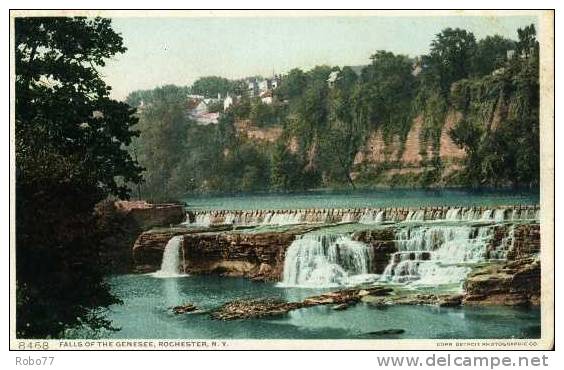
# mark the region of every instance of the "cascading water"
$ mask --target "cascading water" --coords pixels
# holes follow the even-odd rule
[[[498,248],[490,252],[489,258],[493,260],[506,260],[508,251],[512,249],[513,247],[515,232],[515,225],[511,225],[508,230],[506,236],[504,236]]]
[[[286,212],[282,213],[277,213],[272,215],[268,220],[268,225],[287,225],[298,224],[302,222],[303,214],[302,212]]]
[[[433,286],[445,284],[460,284],[471,270],[469,264],[485,261],[487,254],[487,248],[493,236],[493,228],[489,226],[474,227],[470,225],[461,226],[430,226],[406,227],[398,231],[396,235],[396,245],[399,251],[392,255],[391,259],[380,280],[399,283],[410,283],[414,285],[428,285]]]
[[[344,235],[316,235],[306,234],[296,239],[289,247],[285,256],[283,280],[279,285],[285,287],[306,287],[315,288],[347,285],[376,277],[369,273],[372,265],[372,249],[367,245],[361,242],[353,240],[349,237]]]
[[[352,213],[346,212],[342,217],[340,223],[351,223],[355,221],[354,216],[354,214]]]
[[[175,236],[168,241],[165,247],[161,264],[160,270],[154,273],[153,276],[163,278],[183,276],[180,272],[180,249],[182,245],[183,241],[183,236]]]
[[[417,222],[424,221],[425,217],[425,214],[423,210],[419,210],[415,211],[409,211],[408,215],[406,217],[405,222]]]
[[[430,207],[418,209],[351,209],[347,210],[329,209],[281,210],[227,211],[216,213],[209,211],[199,212],[193,216],[193,222],[189,222],[189,216],[183,225],[202,227],[208,227],[214,224],[245,226],[255,226],[307,224],[340,223],[380,224],[386,222],[398,222],[402,221],[407,223],[438,222],[463,222],[498,223],[502,222],[539,220],[539,208],[503,207],[494,207],[490,209],[471,207]]]
[[[445,216],[445,220],[450,221],[456,221],[460,220],[461,217],[459,208],[452,208],[447,211]]]
[[[211,224],[211,215],[207,213],[202,213],[200,214],[196,214],[194,220],[194,222],[190,222],[190,221],[187,217],[187,219],[184,223],[184,225],[188,226],[205,227],[209,227]]]
[[[373,210],[365,212],[361,217],[360,216],[359,223],[364,224],[379,224],[383,222],[384,218],[384,211]]]

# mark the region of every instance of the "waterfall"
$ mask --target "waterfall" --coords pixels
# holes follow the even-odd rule
[[[350,212],[346,212],[342,217],[341,221],[339,222],[344,223],[348,223],[355,222],[354,215],[354,214]]]
[[[153,276],[162,278],[184,276],[179,272],[180,264],[180,249],[182,245],[183,241],[183,236],[179,235],[171,238],[167,243],[164,250],[160,270],[154,273]]]
[[[360,217],[359,222],[359,223],[364,224],[378,224],[383,222],[384,218],[384,211],[371,210],[366,212]]]
[[[425,285],[434,286],[444,284],[461,284],[470,270],[469,264],[481,262],[487,259],[487,248],[493,238],[493,230],[492,226],[473,227],[469,225],[462,226],[432,226],[406,227],[398,231],[396,237],[396,245],[398,252],[394,253],[380,280],[401,283],[410,283],[414,285]]]
[[[498,223],[512,221],[538,221],[540,213],[538,207],[507,206],[503,207],[498,206],[487,209],[479,207],[427,207],[418,209],[406,208],[384,209],[373,208],[344,210],[338,209],[265,210],[227,211],[200,211],[194,215],[194,222],[189,222],[189,217],[183,225],[202,227],[208,227],[213,224],[248,226],[254,226],[341,223],[380,224],[386,222],[420,223],[425,222],[461,222]]]
[[[499,246],[496,250],[490,251],[489,258],[493,260],[506,260],[508,251],[513,248],[515,232],[515,225],[513,224],[509,226],[507,234],[503,238]]]
[[[425,212],[422,210],[419,210],[415,211],[409,211],[409,212],[404,221],[405,222],[413,222],[413,221],[417,222],[424,221],[425,217]]]
[[[188,226],[205,227],[209,227],[211,224],[211,215],[208,213],[199,213],[201,214],[196,214],[195,217],[194,222],[190,222],[188,218],[186,220],[183,224],[183,225]]]
[[[492,210],[488,210],[490,209],[486,210],[482,213],[481,220],[490,220],[493,215],[493,214]]]
[[[460,209],[458,208],[450,208],[446,213],[445,219],[448,221],[455,221],[459,220],[461,216],[460,213]]]
[[[288,211],[286,212],[273,214],[268,221],[268,225],[289,225],[302,223],[302,219],[304,215],[302,212],[298,211],[294,212]]]
[[[284,267],[283,280],[280,286],[287,287],[307,287],[318,288],[352,284],[376,276],[369,274],[372,264],[372,248],[363,243],[356,241],[345,235],[316,235],[306,234],[293,241],[286,252]]]
[[[236,223],[236,218],[234,214],[232,213],[228,213],[225,217],[223,223],[227,225],[231,225]]]

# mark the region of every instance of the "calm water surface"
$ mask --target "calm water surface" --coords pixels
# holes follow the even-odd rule
[[[179,304],[189,302],[203,309],[212,309],[234,298],[277,297],[291,301],[317,294],[324,290],[279,288],[269,283],[254,283],[246,279],[205,276],[192,276],[162,279],[146,275],[122,275],[111,278],[110,282],[114,291],[125,303],[111,307],[109,318],[122,330],[106,335],[112,338],[210,338],[236,339],[241,338],[268,339],[297,338],[301,339],[376,338],[403,339],[412,338],[540,338],[540,313],[538,309],[521,309],[505,307],[485,308],[443,308],[423,306],[393,306],[382,308],[374,308],[362,303],[345,311],[333,311],[330,306],[321,306],[293,311],[286,316],[278,318],[228,321],[211,320],[207,313],[176,315],[171,312],[170,307]],[[375,337],[366,333],[386,329],[405,329],[405,334]]]
[[[539,204],[539,192],[512,190],[495,190],[473,191],[456,189],[456,190],[393,190],[358,191],[352,192],[313,192],[293,194],[255,194],[220,196],[187,197],[183,199],[188,205],[189,209],[286,209],[319,208],[413,207],[430,206],[484,206],[530,204]]]

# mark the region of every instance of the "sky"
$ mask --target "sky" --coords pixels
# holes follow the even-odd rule
[[[257,75],[270,76],[274,73],[284,73],[296,67],[306,70],[321,64],[336,66],[368,64],[370,56],[378,50],[386,50],[411,57],[427,53],[431,42],[435,35],[446,27],[461,28],[473,32],[477,39],[496,34],[517,40],[517,29],[536,22],[535,16],[506,16],[502,17],[482,16],[412,16],[318,17],[258,17],[122,18],[113,18],[112,27],[121,34],[128,49],[125,53],[113,57],[101,71],[103,77],[112,88],[112,97],[122,100],[131,92],[140,89],[149,89],[168,84],[189,85],[200,77],[214,75],[230,78],[240,78]]]

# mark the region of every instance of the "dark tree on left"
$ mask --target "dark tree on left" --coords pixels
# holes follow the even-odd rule
[[[111,324],[101,313],[101,309],[117,302],[103,279],[104,270],[100,260],[99,245],[100,231],[94,211],[95,204],[109,197],[128,198],[128,184],[141,182],[141,168],[126,150],[133,137],[139,134],[131,128],[137,123],[135,111],[126,104],[109,98],[110,88],[100,76],[99,70],[108,58],[126,51],[121,36],[113,30],[109,19],[76,17],[26,17],[15,19],[15,83],[16,225],[17,337],[34,338],[60,337],[68,327],[86,326],[94,329],[111,328]]]

